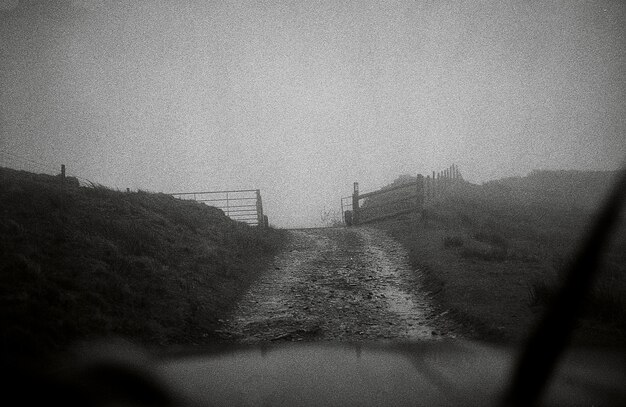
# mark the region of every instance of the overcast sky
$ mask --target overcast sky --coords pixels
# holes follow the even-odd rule
[[[316,225],[324,208],[338,210],[340,197],[349,195],[355,180],[364,192],[379,188],[402,174],[430,173],[456,163],[467,180],[478,182],[514,175],[524,175],[533,169],[617,169],[626,156],[626,2],[620,1],[423,1],[210,1],[66,0],[34,1],[0,0],[0,166],[38,170],[34,163],[56,169],[64,162],[70,173],[112,187],[168,192],[248,188],[261,188],[270,223],[283,227]]]

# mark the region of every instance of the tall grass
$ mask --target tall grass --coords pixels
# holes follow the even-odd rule
[[[408,247],[414,265],[426,274],[427,286],[431,287],[439,304],[473,328],[482,325],[481,338],[496,338],[521,339],[530,323],[540,309],[547,305],[559,286],[562,275],[594,215],[593,204],[600,202],[613,173],[533,172],[529,177],[496,181],[483,185],[467,185],[452,192],[447,198],[424,209],[421,219],[389,221],[383,225]],[[579,330],[581,342],[611,344],[626,343],[626,228],[623,222],[604,258],[604,264],[598,275],[598,281],[590,295],[586,313]]]
[[[230,220],[220,210],[195,202],[177,200],[167,195],[142,192],[125,193],[101,187],[81,187],[61,184],[56,178],[0,168],[0,318],[4,322],[0,337],[3,357],[20,354],[44,354],[65,349],[76,340],[121,336],[148,347],[176,344],[190,345],[204,343],[213,338],[219,319],[226,316],[237,299],[253,280],[265,261],[282,246],[283,235],[280,231],[253,227]]]

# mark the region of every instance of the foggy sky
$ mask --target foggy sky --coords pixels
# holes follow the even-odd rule
[[[626,158],[626,1],[555,2],[480,1],[275,1],[271,2],[91,0],[25,1],[0,0],[0,165],[37,171],[32,162],[56,168],[65,163],[70,173],[107,186],[165,192],[260,188],[271,224],[283,227],[319,224],[322,208],[339,209],[339,198],[350,194],[354,180],[366,191],[380,188],[402,174],[427,174],[456,163],[466,179],[476,182],[527,173],[533,169],[617,169]]]

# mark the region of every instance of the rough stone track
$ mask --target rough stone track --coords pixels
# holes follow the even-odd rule
[[[444,314],[434,315],[427,295],[420,287],[420,275],[411,269],[405,249],[383,231],[371,228],[328,228],[318,229],[292,230],[288,247],[275,260],[271,269],[263,275],[240,302],[233,317],[225,323],[224,334],[236,341],[246,343],[270,341],[326,340],[412,340],[435,339],[454,336]]]

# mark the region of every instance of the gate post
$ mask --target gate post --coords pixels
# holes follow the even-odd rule
[[[346,222],[345,221],[344,209],[343,202],[343,198],[340,199],[341,209],[341,217],[342,221]]]
[[[352,224],[354,225],[358,225],[360,216],[359,211],[359,187],[358,182],[354,182],[354,191],[352,197],[352,207],[353,211],[352,216]]]
[[[425,197],[424,196],[424,178],[421,174],[417,174],[416,181],[416,191],[417,195],[416,202],[416,209],[421,212],[423,209]]]
[[[263,214],[263,210],[262,201],[261,197],[260,190],[256,189],[256,193],[257,221],[257,226],[262,228],[265,227],[265,218]]]

